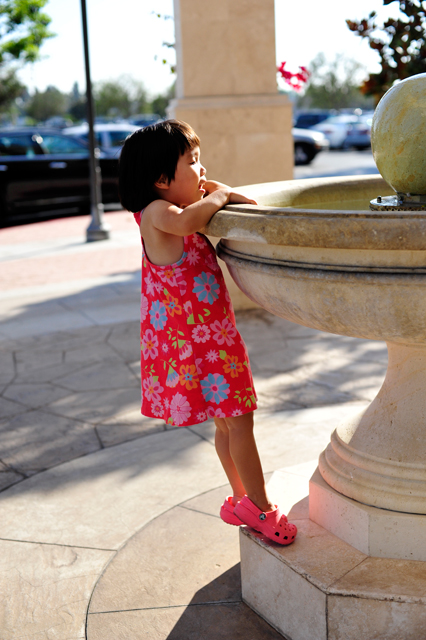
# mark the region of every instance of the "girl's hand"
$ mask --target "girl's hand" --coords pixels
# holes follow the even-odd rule
[[[207,180],[203,186],[206,192],[204,197],[218,190],[223,190],[228,192],[229,196],[228,202],[234,204],[251,204],[255,205],[258,203],[254,200],[250,199],[243,195],[233,191],[231,187],[222,183],[211,180]]]
[[[216,181],[210,180],[205,180],[207,181],[203,184],[203,188],[204,188],[206,192],[204,196],[205,197],[210,194],[220,189],[225,189],[229,191],[231,191],[230,187],[222,183]]]
[[[247,197],[241,194],[231,191],[229,198],[229,203],[232,204],[248,204],[257,205],[257,203],[255,200],[247,198]]]

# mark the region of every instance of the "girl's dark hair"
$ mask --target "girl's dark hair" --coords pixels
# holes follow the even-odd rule
[[[179,157],[188,150],[200,145],[200,140],[194,131],[187,123],[176,120],[166,120],[136,131],[127,137],[121,152],[119,164],[119,196],[123,207],[129,211],[138,212],[158,197],[153,188],[155,183],[164,175],[169,183],[174,178]]]

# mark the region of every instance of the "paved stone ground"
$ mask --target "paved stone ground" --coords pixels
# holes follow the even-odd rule
[[[121,212],[106,215],[112,226],[112,240],[87,245],[84,241],[87,218],[74,218],[0,230],[1,291],[0,356],[0,551],[0,640],[81,640],[224,638],[261,640],[281,637],[240,601],[237,530],[222,523],[216,513],[228,489],[214,451],[212,423],[176,429],[140,415],[139,348],[138,326],[140,241],[131,215]],[[257,437],[265,471],[305,464],[310,471],[336,425],[348,412],[363,408],[376,394],[386,370],[387,353],[384,344],[331,335],[303,328],[258,309],[237,313],[237,324],[248,346],[259,402],[256,420]]]

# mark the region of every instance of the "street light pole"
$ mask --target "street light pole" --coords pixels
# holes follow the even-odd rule
[[[101,172],[98,157],[99,152],[95,145],[94,122],[94,111],[90,70],[88,35],[86,4],[86,0],[81,0],[81,7],[85,62],[86,84],[87,108],[87,114],[89,129],[89,151],[90,173],[91,211],[91,222],[86,231],[86,238],[88,242],[109,239],[109,226],[104,223],[103,218],[103,208],[101,192]]]

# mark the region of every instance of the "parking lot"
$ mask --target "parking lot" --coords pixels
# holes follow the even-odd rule
[[[376,173],[378,172],[370,149],[359,151],[348,149],[350,150],[334,150],[324,151],[318,154],[311,164],[306,166],[296,166],[294,169],[294,178],[307,178],[346,175],[359,175]]]

